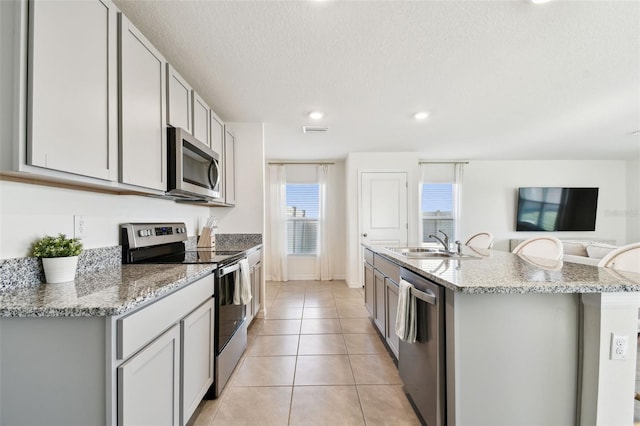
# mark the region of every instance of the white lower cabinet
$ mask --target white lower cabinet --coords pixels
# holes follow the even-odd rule
[[[117,359],[115,366],[117,385],[117,425],[182,425],[186,424],[214,380],[214,277],[210,274],[140,309],[115,320],[116,346],[115,355]]]
[[[138,353],[118,367],[118,425],[177,425],[179,420],[179,399],[180,391],[179,387],[180,361],[180,327],[175,325]]]
[[[181,425],[186,424],[207,391],[213,382],[214,355],[213,350],[214,326],[214,300],[210,299],[181,321],[182,341],[182,366],[181,370],[182,384],[181,413]]]

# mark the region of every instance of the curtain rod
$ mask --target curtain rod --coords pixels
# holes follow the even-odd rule
[[[331,161],[306,162],[294,161],[268,161],[267,164],[272,165],[335,165],[335,162]]]
[[[418,164],[469,164],[469,161],[432,161],[424,160],[420,160],[419,159]]]

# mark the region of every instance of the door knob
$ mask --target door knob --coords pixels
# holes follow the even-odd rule
[[[366,238],[368,234],[367,233],[363,233],[362,235],[361,233],[362,237],[365,237]]]

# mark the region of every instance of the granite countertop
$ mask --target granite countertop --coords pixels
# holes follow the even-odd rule
[[[213,272],[217,267],[216,263],[188,264],[133,264],[121,265],[121,249],[118,247],[102,250],[107,254],[96,263],[108,264],[106,268],[79,273],[73,282],[53,284],[41,283],[16,285],[5,285],[0,292],[0,317],[10,317],[115,316],[131,311],[151,302],[155,299],[170,293]],[[215,250],[243,251],[248,255],[263,246],[249,233],[247,238],[240,233],[240,237],[228,238],[216,246]],[[9,280],[17,280],[16,274],[24,274],[25,267],[14,269],[6,274]],[[37,259],[31,258],[28,263],[34,263]]]
[[[8,289],[0,293],[0,317],[50,317],[73,316],[112,316],[122,314],[169,293],[189,283],[212,273],[216,267],[215,263],[179,265],[124,265],[78,276],[73,282],[53,284],[44,284]]]
[[[473,257],[453,258],[408,259],[381,246],[362,244],[377,254],[445,287],[461,293],[477,294],[488,293],[590,293],[617,292],[640,292],[640,274],[613,270],[586,265],[521,256],[506,252],[463,247],[463,253]]]

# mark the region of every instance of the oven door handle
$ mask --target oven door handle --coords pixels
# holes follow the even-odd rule
[[[430,291],[424,292],[419,290],[414,287],[410,289],[414,297],[423,301],[430,304],[435,305],[437,300],[436,295],[434,294]]]
[[[220,270],[220,276],[223,276],[236,271],[239,269],[239,262],[230,266],[224,267]]]

